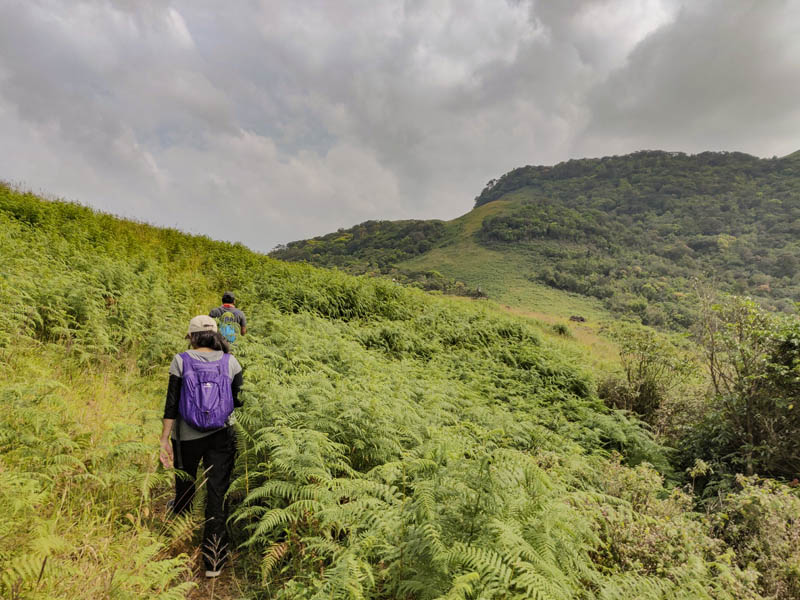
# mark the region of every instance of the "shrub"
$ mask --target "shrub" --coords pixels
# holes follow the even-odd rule
[[[568,326],[562,323],[553,325],[553,331],[558,335],[566,337],[571,337],[571,332]]]
[[[738,476],[736,480],[740,490],[725,495],[719,511],[713,515],[714,528],[718,536],[736,550],[736,562],[744,568],[755,568],[759,575],[759,586],[763,596],[780,600],[790,600],[800,597],[800,530],[797,525],[800,514],[800,498],[795,491],[777,482],[753,477]]]

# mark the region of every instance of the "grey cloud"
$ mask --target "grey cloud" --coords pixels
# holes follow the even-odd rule
[[[79,149],[106,159],[113,158],[115,146],[133,131],[136,138],[183,130],[191,131],[199,126],[225,128],[225,96],[210,85],[193,60],[180,16],[172,9],[157,10],[143,3],[140,13],[121,12],[110,3],[96,2],[64,7],[54,15],[35,2],[12,3],[0,13],[0,47],[3,64],[8,75],[3,80],[2,95],[17,107],[22,118],[39,123],[55,123],[67,139],[72,140]]]
[[[799,53],[793,22],[784,18],[789,5],[709,2],[680,5],[677,0],[457,1],[255,1],[233,9],[210,0],[85,1],[80,3],[11,0],[0,7],[0,177],[128,216],[249,244],[258,250],[373,218],[452,218],[466,211],[485,181],[519,165],[653,147],[691,150],[698,144],[751,144],[750,151],[787,143],[796,130],[796,70]]]
[[[800,118],[797,100],[800,94],[800,7],[797,3],[774,1],[733,3],[717,1],[687,3],[678,14],[675,22],[653,34],[636,48],[625,65],[613,73],[605,83],[594,91],[589,100],[593,107],[591,123],[586,132],[587,141],[596,149],[618,145],[623,152],[628,148],[668,146],[672,149],[688,151],[734,149],[762,155],[783,154],[796,150]]]

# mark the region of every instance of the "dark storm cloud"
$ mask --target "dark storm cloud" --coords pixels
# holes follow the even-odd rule
[[[467,211],[484,182],[516,166],[659,147],[682,150],[730,147],[763,154],[786,153],[799,126],[793,98],[797,96],[798,16],[792,5],[776,2],[677,3],[666,0],[568,0],[561,2],[491,0],[291,2],[272,0],[223,7],[214,1],[5,1],[0,10],[0,177],[40,190],[68,197],[112,212],[246,243],[259,249],[373,218],[451,218]]]

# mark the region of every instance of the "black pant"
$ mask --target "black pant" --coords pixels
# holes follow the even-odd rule
[[[227,557],[229,543],[226,526],[227,514],[225,495],[229,487],[236,454],[236,439],[233,427],[227,427],[210,435],[194,440],[177,442],[173,439],[173,448],[176,456],[180,453],[182,460],[182,469],[191,479],[182,479],[176,475],[176,496],[173,511],[178,514],[190,509],[196,489],[195,481],[199,463],[202,457],[204,473],[199,486],[205,485],[207,492],[204,535],[201,549],[207,570],[217,570],[222,567]],[[180,450],[175,446],[180,442]]]

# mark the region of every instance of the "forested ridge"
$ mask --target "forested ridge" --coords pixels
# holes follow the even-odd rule
[[[444,222],[436,220],[410,220],[406,221],[367,221],[351,228],[310,239],[293,242],[272,251],[275,257],[291,261],[306,260],[315,254],[319,254],[318,261],[321,266],[345,266],[366,262],[382,267],[392,265],[427,251],[446,236],[446,230]]]
[[[446,277],[434,270],[412,270],[399,267],[399,263],[424,253],[452,237],[444,221],[434,220],[408,220],[404,221],[367,221],[353,227],[306,240],[294,241],[276,248],[269,254],[278,259],[295,262],[301,261],[324,267],[334,267],[356,275],[368,274],[388,276],[398,282],[430,291],[435,290],[455,295],[481,297],[481,293],[459,281]]]
[[[696,315],[691,302],[684,299],[697,279],[729,292],[762,298],[771,307],[790,311],[800,294],[800,153],[779,159],[760,159],[741,153],[704,153],[696,155],[662,152],[641,152],[625,156],[570,161],[551,167],[523,167],[492,181],[476,199],[476,207],[510,194],[518,194],[522,201],[507,213],[486,219],[478,235],[484,244],[526,254],[531,262],[531,277],[555,287],[604,299],[609,307],[620,312],[636,314],[647,324],[689,326]]]
[[[702,284],[731,293],[755,297],[774,310],[791,311],[800,294],[800,152],[783,158],[763,159],[740,153],[712,152],[690,155],[676,152],[644,151],[628,155],[567,161],[551,167],[527,165],[489,182],[475,201],[476,209],[502,199],[509,205],[483,219],[474,236],[479,245],[518,258],[529,280],[598,299],[614,312],[635,317],[649,325],[686,329],[697,319],[696,286]],[[276,252],[276,257],[354,269],[354,264],[364,264],[366,255],[359,249],[377,246],[385,239],[389,260],[403,261],[437,246],[449,245],[458,240],[457,220],[436,227],[437,234],[420,243],[409,237],[352,236],[347,243],[337,243],[329,236],[287,245],[292,252]]]
[[[7,598],[164,598],[203,597],[395,599],[473,598],[606,599],[652,598],[789,600],[800,595],[800,554],[796,529],[800,500],[790,484],[794,465],[767,451],[769,428],[737,430],[737,411],[758,408],[792,433],[800,339],[795,321],[774,321],[756,305],[742,301],[708,321],[724,399],[714,430],[672,432],[683,444],[677,459],[630,410],[648,419],[658,410],[645,402],[668,397],[663,373],[692,385],[686,350],[636,329],[621,349],[628,376],[619,382],[587,369],[584,352],[566,336],[486,304],[433,296],[389,281],[278,261],[235,245],[114,218],[71,203],[45,201],[0,185],[0,356],[0,586]],[[237,342],[236,355],[245,367],[244,407],[237,416],[239,454],[231,496],[231,528],[237,548],[227,589],[196,588],[198,513],[174,521],[164,517],[171,476],[157,465],[157,442],[169,359],[183,348],[187,319],[205,311],[229,288],[248,315],[248,335]],[[742,315],[761,354],[742,353],[752,378],[739,381],[730,373],[737,360],[730,326]],[[647,357],[674,357],[669,370],[650,370]],[[749,434],[745,452],[724,445]],[[772,468],[777,480],[758,478]]]

